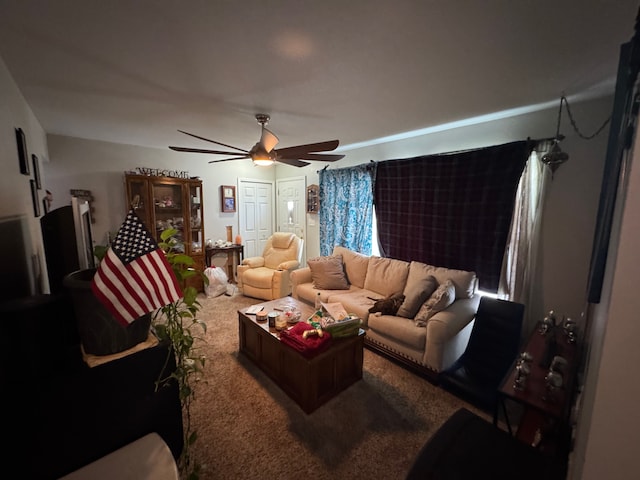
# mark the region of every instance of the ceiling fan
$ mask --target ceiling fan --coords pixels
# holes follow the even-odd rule
[[[261,126],[261,139],[249,150],[243,149],[212,140],[180,130],[181,133],[225,147],[230,148],[237,151],[227,151],[168,146],[173,150],[183,152],[205,153],[219,155],[228,155],[232,157],[208,161],[212,163],[251,158],[255,165],[264,166],[272,165],[275,161],[293,166],[302,167],[310,164],[306,160],[332,162],[342,159],[345,155],[317,153],[318,152],[331,151],[337,148],[339,144],[339,140],[333,140],[278,149],[274,148],[279,141],[278,137],[265,127],[270,119],[269,114],[256,114],[255,118]]]

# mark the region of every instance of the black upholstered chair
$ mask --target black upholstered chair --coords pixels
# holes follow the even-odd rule
[[[524,311],[524,304],[482,296],[468,344],[463,354],[454,364],[439,375],[439,383],[446,390],[487,412],[493,413],[497,405],[497,389],[519,351]]]
[[[0,302],[0,383],[3,395],[3,433],[10,442],[2,450],[7,460],[20,467],[20,478],[39,479],[58,479],[152,432],[157,432],[170,448],[175,459],[179,458],[183,448],[183,420],[178,385],[174,383],[156,390],[156,381],[170,374],[176,367],[173,355],[169,355],[169,346],[163,343],[91,368],[83,361],[72,301],[66,294],[46,294]]]
[[[488,478],[492,480],[561,480],[566,478],[567,466],[566,459],[546,454],[522,442],[503,430],[499,429],[486,420],[462,407],[452,415],[427,441],[417,455],[404,480],[432,480]]]

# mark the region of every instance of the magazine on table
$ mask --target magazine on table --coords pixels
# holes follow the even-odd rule
[[[346,311],[342,304],[338,302],[328,303],[321,302],[321,306],[323,313],[333,318],[337,322],[349,319],[349,315]]]

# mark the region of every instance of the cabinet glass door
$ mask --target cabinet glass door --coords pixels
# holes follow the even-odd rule
[[[189,189],[189,196],[190,228],[191,236],[188,240],[191,254],[202,254],[204,246],[203,231],[202,191],[201,184],[190,184]]]
[[[148,227],[151,220],[150,214],[151,212],[149,204],[148,183],[144,178],[139,180],[131,178],[127,183],[127,202],[128,200],[127,210],[133,208],[136,213],[146,226]]]
[[[181,184],[152,182],[152,196],[154,204],[154,218],[155,224],[152,228],[156,230],[153,232],[155,237],[159,241],[162,231],[169,228],[175,228],[178,232],[175,238],[184,243],[185,220],[183,214],[183,204],[182,188]]]

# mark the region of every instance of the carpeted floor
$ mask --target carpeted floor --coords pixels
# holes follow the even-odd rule
[[[201,479],[354,479],[358,478],[403,479],[420,448],[433,432],[457,409],[463,406],[487,418],[484,414],[424,379],[381,356],[365,349],[363,378],[308,416],[264,374],[238,351],[238,329],[237,310],[260,301],[237,294],[206,299],[202,294],[200,318],[208,324],[204,341],[198,343],[200,353],[206,356],[205,375],[196,387],[196,397],[192,407],[192,421],[199,438],[194,445],[194,453],[203,470]]]

